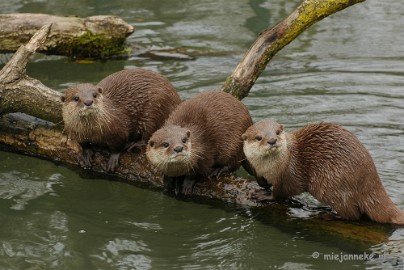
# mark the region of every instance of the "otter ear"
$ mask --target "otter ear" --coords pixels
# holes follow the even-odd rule
[[[148,144],[151,146],[149,147],[153,147],[154,145],[155,144],[153,140],[150,140]]]
[[[282,124],[280,124],[280,130],[283,131],[284,129],[284,125]]]
[[[65,102],[66,98],[64,95],[60,97],[60,100],[63,102]]]
[[[99,87],[98,86],[97,91],[101,94],[103,90],[101,89],[103,88]]]
[[[188,129],[186,132],[187,138],[191,137],[190,136],[190,131]]]
[[[243,135],[242,133],[242,137],[241,135],[243,141],[246,141],[247,139],[247,135],[245,132]]]

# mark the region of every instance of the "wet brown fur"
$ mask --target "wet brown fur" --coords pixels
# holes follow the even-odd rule
[[[208,176],[212,174],[216,169],[226,167],[229,171],[233,171],[240,167],[241,162],[245,157],[242,148],[242,144],[241,135],[252,123],[250,115],[245,105],[230,94],[223,92],[208,91],[195,96],[188,100],[183,102],[170,116],[167,120],[164,126],[153,134],[149,141],[147,149],[147,155],[149,159],[160,171],[171,176],[190,175],[199,175]],[[185,153],[190,155],[179,163],[183,165],[173,164],[165,164],[174,151],[174,147],[183,147]],[[169,145],[166,150],[162,145],[167,142]],[[187,131],[189,131],[188,139],[183,140],[186,136]],[[157,162],[157,155],[162,158]]]
[[[170,113],[181,101],[172,84],[163,76],[155,72],[139,68],[119,71],[108,76],[95,85],[89,84],[78,84],[68,89],[62,99],[64,103],[63,108],[64,130],[70,138],[81,143],[93,143],[106,146],[113,152],[121,152],[129,141],[147,140],[164,122]],[[82,116],[81,110],[84,106],[84,100],[92,100],[93,112]],[[79,101],[73,100],[77,96]],[[96,98],[92,94],[96,92]]]
[[[265,120],[255,124],[243,134],[244,144],[244,150],[248,159],[259,174],[272,183],[273,187],[273,196],[277,199],[284,199],[307,191],[321,202],[330,205],[343,219],[354,220],[360,219],[361,215],[367,215],[371,220],[382,223],[391,223],[404,225],[404,212],[397,208],[386,193],[378,174],[372,158],[366,149],[353,133],[338,125],[331,123],[310,124],[291,133],[287,133],[283,130],[283,126],[272,120]],[[269,145],[268,140],[276,138],[277,151],[267,152]],[[277,129],[280,135],[275,134]],[[262,137],[261,141],[256,140]]]

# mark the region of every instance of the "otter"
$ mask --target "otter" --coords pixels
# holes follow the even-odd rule
[[[386,193],[378,174],[372,158],[364,146],[354,134],[337,124],[327,123],[310,124],[291,133],[287,133],[282,125],[273,120],[263,120],[248,128],[242,136],[244,143],[243,149],[246,156],[258,175],[264,177],[267,181],[272,183],[273,189],[272,194],[266,198],[271,200],[282,200],[302,193],[307,191],[314,197],[321,202],[331,206],[342,219],[351,220],[359,220],[363,214],[372,220],[381,223],[390,223],[404,225],[404,212],[397,208]],[[263,197],[258,195],[258,199],[266,199]]]
[[[107,172],[113,172],[118,165],[120,153],[131,143],[145,144],[149,138],[164,122],[170,113],[182,101],[172,84],[163,76],[155,72],[139,68],[119,71],[108,76],[95,85],[87,83],[80,84],[70,87],[61,98],[63,104],[62,113],[63,111],[64,131],[68,137],[79,142],[83,149],[83,157],[80,163],[83,167],[90,167],[92,162],[92,155],[91,144],[107,147],[111,153],[107,168]]]
[[[232,95],[224,92],[214,91],[208,91],[197,95],[181,103],[171,114],[164,125],[151,136],[147,145],[146,155],[151,164],[155,166],[164,176],[164,185],[168,191],[174,190],[176,194],[192,194],[193,188],[198,178],[205,177],[211,178],[218,177],[221,173],[234,171],[239,168],[245,158],[243,153],[241,136],[246,129],[252,125],[252,120],[246,106]]]

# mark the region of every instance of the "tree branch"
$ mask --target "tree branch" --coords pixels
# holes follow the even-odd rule
[[[52,24],[48,24],[41,27],[26,45],[22,45],[0,72],[0,115],[13,112],[22,112],[57,123],[62,122],[60,93],[47,87],[37,80],[31,78],[26,75],[26,66],[30,57],[35,53],[36,49],[44,45],[46,39],[50,32]]]
[[[265,68],[268,63],[276,53],[292,41],[309,27],[318,21],[334,13],[344,9],[354,4],[365,1],[366,0],[305,0],[300,6],[285,19],[277,25],[262,32],[250,48],[245,54],[243,58],[231,75],[226,81],[221,90],[232,94],[241,100],[248,95],[251,88]]]

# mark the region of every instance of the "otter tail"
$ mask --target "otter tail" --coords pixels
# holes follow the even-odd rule
[[[399,210],[399,213],[396,218],[394,218],[392,223],[395,224],[400,225],[404,225],[404,211]]]
[[[384,189],[378,192],[374,192],[365,200],[360,204],[360,208],[362,213],[366,215],[372,220],[376,222],[383,223],[388,223],[400,225],[404,225],[404,212],[397,207],[390,198]]]

